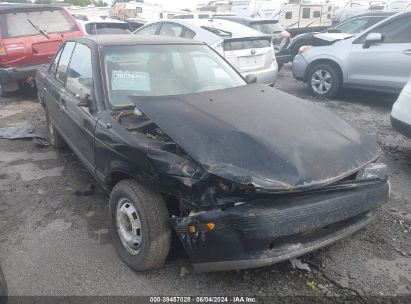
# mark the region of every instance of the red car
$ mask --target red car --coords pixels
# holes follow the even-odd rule
[[[63,42],[70,37],[83,35],[83,33],[73,17],[62,7],[46,5],[13,5],[0,5],[0,93],[2,96],[28,85],[33,86],[33,81],[37,67],[42,64],[49,63]]]

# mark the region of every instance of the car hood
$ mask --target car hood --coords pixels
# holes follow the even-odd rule
[[[354,36],[353,34],[341,33],[321,33],[313,35],[315,38],[323,40],[329,42],[333,42],[345,39],[350,38]]]
[[[354,173],[379,156],[380,149],[373,137],[364,133],[337,115],[323,108],[301,100],[293,96],[263,85],[255,84],[222,90],[175,96],[140,98],[135,100],[136,107],[153,121],[188,154],[208,172],[234,182],[247,185],[252,184],[259,191],[285,191],[312,188],[331,183]]]

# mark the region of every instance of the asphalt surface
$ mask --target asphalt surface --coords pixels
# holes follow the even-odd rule
[[[345,90],[334,100],[319,100],[310,96],[304,84],[296,81],[292,78],[289,66],[284,66],[276,85],[279,89],[335,111],[359,126],[367,132],[375,134],[383,149],[382,160],[388,165],[392,189],[391,200],[379,211],[375,220],[368,226],[352,236],[301,258],[310,267],[311,271],[294,269],[289,261],[261,269],[203,274],[194,274],[187,259],[178,246],[173,249],[163,269],[142,273],[134,272],[122,263],[114,251],[107,228],[107,195],[98,188],[91,196],[78,196],[73,193],[94,181],[70,150],[55,151],[50,147],[39,147],[29,140],[10,140],[0,139],[0,261],[6,277],[10,295],[178,295],[238,295],[261,296],[267,295],[288,296],[329,296],[337,302],[339,296],[355,296],[361,299],[368,296],[411,295],[411,141],[391,128],[389,114],[396,96],[349,90]],[[0,98],[0,127],[15,126],[27,120],[40,129],[45,127],[45,114],[33,95]]]

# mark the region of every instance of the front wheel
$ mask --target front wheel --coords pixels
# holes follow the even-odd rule
[[[151,191],[141,185],[133,180],[123,180],[116,185],[111,192],[109,205],[110,223],[110,230],[114,246],[121,259],[130,267],[138,271],[154,269],[162,267],[169,252],[171,240],[171,230],[169,224],[169,217],[165,202],[160,194]]]
[[[312,94],[315,96],[326,98],[332,98],[337,94],[340,89],[342,80],[339,72],[338,71],[337,67],[331,64],[325,64],[318,64],[312,67],[308,73],[307,82],[308,87]]]

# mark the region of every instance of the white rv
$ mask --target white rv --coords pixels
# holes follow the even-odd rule
[[[304,28],[308,27],[325,28],[330,26],[335,4],[330,3],[314,2],[293,3],[271,0],[232,0],[231,11],[240,16],[247,17],[268,18],[278,20],[280,24],[286,28]]]

